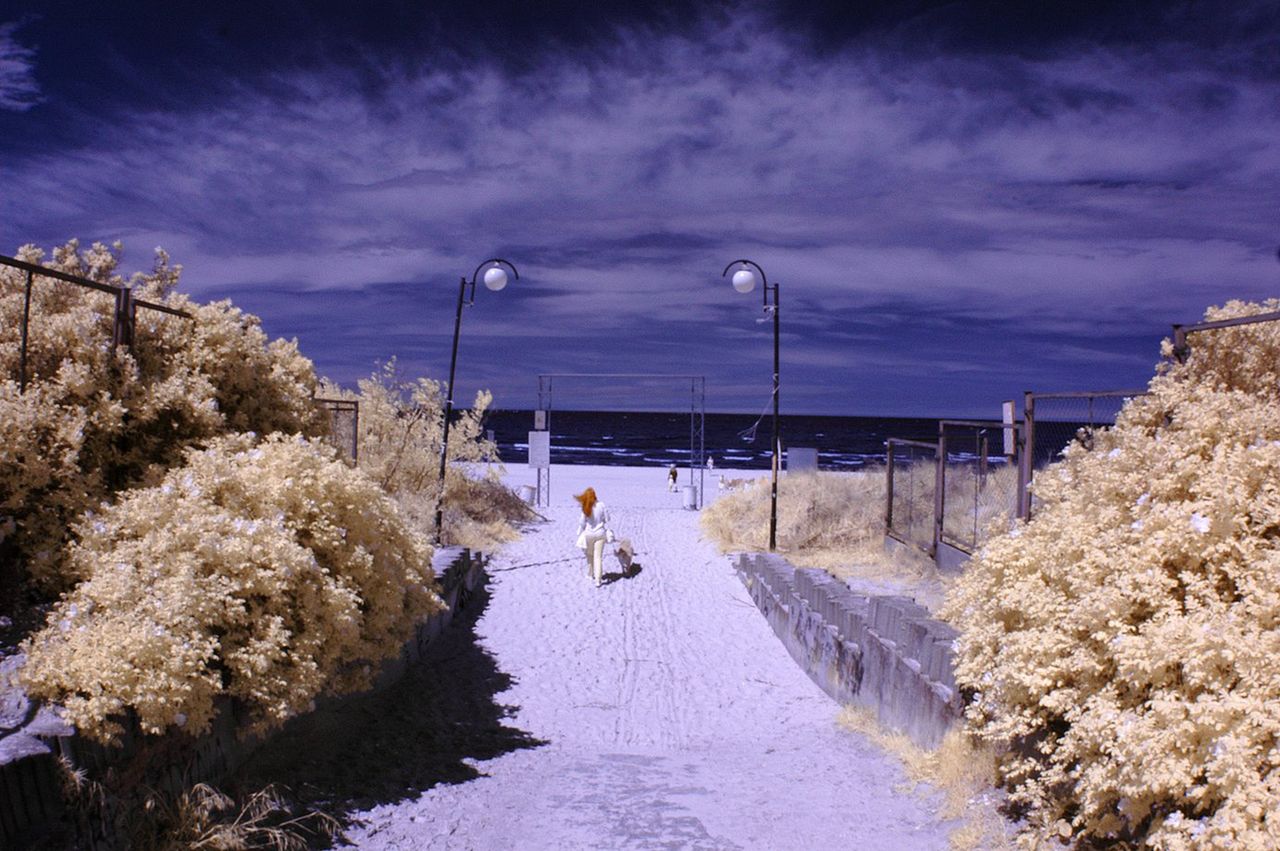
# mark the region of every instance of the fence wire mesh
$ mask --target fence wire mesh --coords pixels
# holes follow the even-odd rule
[[[1004,428],[1001,423],[964,423],[943,421],[942,432],[946,456],[942,472],[942,506],[939,536],[941,541],[969,553],[975,552],[984,544],[991,529],[1007,523],[1016,515],[1018,492],[1017,464],[1003,454]]]
[[[316,398],[315,403],[328,414],[330,429],[328,439],[330,443],[343,452],[352,464],[358,462],[359,410],[359,401],[338,399]]]
[[[1131,398],[1146,394],[1144,389],[1132,389],[1061,393],[1028,393],[1025,400],[1026,438],[1029,451],[1028,464],[1022,474],[1028,478],[1028,486],[1034,479],[1035,471],[1060,459],[1065,449],[1072,444],[1078,444],[1087,449],[1092,448],[1094,435],[1100,430],[1111,427],[1126,402]],[[1035,512],[1036,503],[1033,489],[1027,488],[1026,495],[1027,504],[1024,513],[1028,517]]]
[[[1094,431],[1112,426],[1119,412],[1128,398],[1139,394],[1143,391],[1101,391],[1087,395],[1032,394],[1033,402],[1031,408],[1034,425],[1032,456],[1033,467],[1039,469],[1060,458],[1064,449],[1073,442],[1079,442],[1087,448],[1091,447]]]
[[[934,443],[892,438],[887,441],[887,473],[888,479],[886,528],[888,535],[931,554],[933,548],[937,447]]]

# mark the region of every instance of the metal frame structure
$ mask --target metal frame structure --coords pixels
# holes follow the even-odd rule
[[[935,494],[935,515],[934,552],[935,558],[940,545],[945,544],[963,551],[963,547],[957,546],[957,542],[946,540],[945,521],[945,504],[946,469],[948,457],[947,442],[947,429],[957,427],[996,431],[1013,430],[1015,435],[1014,442],[1016,448],[1021,449],[1024,458],[1026,454],[1025,430],[1023,424],[1015,422],[1010,424],[1000,420],[945,420],[939,420],[939,435],[937,447],[937,460]],[[1021,501],[1022,486],[1019,485],[1018,494],[1009,509],[1015,514]],[[985,466],[987,455],[985,449],[980,458],[980,464]]]
[[[697,469],[699,473],[695,506],[699,509],[703,506],[705,476],[705,376],[690,374],[638,373],[551,373],[538,375],[538,410],[545,411],[545,429],[550,432],[554,383],[554,379],[665,379],[686,380],[690,382],[691,401],[690,416],[690,451],[689,471],[691,483],[693,471]],[[540,504],[544,491],[546,495],[546,504],[550,505],[550,467],[547,467],[545,489],[543,485],[543,474],[540,467],[537,471],[537,491]]]
[[[1025,457],[1027,444],[1024,423],[995,420],[958,420],[944,419],[939,421],[938,440],[934,442],[890,437],[886,442],[886,496],[885,533],[886,537],[921,550],[941,564],[971,554],[960,541],[948,538],[945,527],[946,507],[946,477],[948,461],[948,429],[969,428],[1003,434],[1007,429],[1014,432],[1014,447],[1020,461]],[[927,548],[894,529],[895,463],[896,447],[910,447],[933,450],[935,455],[932,534]],[[1011,513],[1018,511],[1023,499],[1022,482],[1019,476],[1019,487],[1009,507]],[[988,440],[984,435],[978,465],[983,468],[989,455]],[[948,556],[943,558],[944,549]]]
[[[115,301],[112,341],[113,348],[124,344],[132,352],[137,307],[141,307],[190,319],[190,313],[158,303],[134,298],[131,288],[104,283],[19,260],[11,257],[0,255],[0,265],[12,267],[26,272],[22,320],[19,368],[19,391],[24,394],[27,383],[27,360],[30,304],[33,281],[36,276],[54,279],[103,292],[113,296]]]
[[[1270,312],[1188,325],[1178,324],[1172,324],[1173,346],[1174,358],[1180,362],[1185,361],[1191,351],[1187,335],[1192,333],[1258,323],[1280,320],[1280,312]]]
[[[335,431],[335,427],[341,415],[346,414],[350,415],[352,435],[350,445],[345,447],[338,446],[346,449],[353,465],[358,464],[359,428],[359,400],[313,397],[313,401],[327,412],[330,418],[331,434]],[[335,446],[339,445],[334,441]]]
[[[894,448],[900,446],[931,450],[935,452],[935,465],[938,445],[932,442],[899,438],[888,438],[886,442],[886,473],[887,477],[886,498],[885,535],[907,545],[914,546],[932,557],[934,549],[932,545],[926,548],[921,548],[918,542],[910,540],[908,535],[899,535],[894,528],[894,516],[893,507],[895,491],[894,477],[896,452]],[[914,505],[914,500],[910,500],[908,506]],[[908,518],[908,529],[911,525],[911,518]]]
[[[1032,498],[1030,488],[1035,466],[1035,445],[1036,401],[1051,399],[1087,399],[1089,407],[1087,418],[1088,424],[1093,425],[1093,400],[1097,398],[1128,398],[1148,394],[1147,388],[1135,389],[1057,392],[1041,392],[1025,391],[1024,396],[1023,423],[1023,439],[1026,447],[1019,460],[1019,489],[1018,518],[1025,520],[1030,519]]]

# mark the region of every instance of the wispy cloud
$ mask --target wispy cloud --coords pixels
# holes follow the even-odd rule
[[[35,78],[35,51],[20,44],[15,37],[18,23],[0,24],[0,109],[22,112],[29,109],[40,101],[40,88]]]
[[[1033,341],[1059,335],[1049,351],[1079,354],[1084,368],[1129,385],[1141,370],[1130,347],[1089,339],[1092,328],[1147,337],[1228,297],[1259,297],[1276,289],[1274,199],[1280,196],[1280,88],[1275,78],[1240,77],[1196,50],[1110,45],[1039,54],[904,53],[855,40],[838,51],[815,53],[796,35],[765,27],[760,14],[708,15],[681,30],[620,29],[605,47],[545,56],[520,69],[425,59],[417,66],[365,56],[363,78],[333,66],[245,81],[234,95],[179,111],[132,109],[106,124],[92,145],[28,155],[0,164],[0,219],[7,242],[123,237],[135,249],[161,243],[188,267],[187,285],[198,293],[255,292],[269,328],[298,334],[324,368],[344,378],[367,370],[367,348],[354,338],[375,339],[439,375],[458,277],[492,254],[510,256],[524,279],[499,297],[484,293],[466,319],[469,375],[501,376],[510,341],[540,341],[529,351],[550,366],[583,359],[566,339],[627,363],[675,372],[688,363],[712,364],[726,385],[744,382],[767,356],[767,328],[754,326],[759,304],[733,294],[718,277],[726,261],[748,255],[782,283],[792,380],[812,385],[791,395],[816,400],[830,384],[911,381],[896,364],[935,361],[938,371],[977,373],[992,394],[1044,370]],[[340,336],[304,319],[303,294],[366,301],[377,284],[392,287],[394,306],[343,311]],[[905,330],[940,317],[984,319],[957,330],[954,347]],[[53,174],[76,191],[72,200],[39,192]],[[858,325],[868,307],[884,308],[901,321]],[[759,341],[745,365],[732,361],[742,341]]]

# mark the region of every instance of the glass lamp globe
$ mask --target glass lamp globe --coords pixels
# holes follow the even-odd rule
[[[756,276],[750,269],[741,269],[733,274],[731,281],[735,290],[740,293],[749,293],[755,288],[756,282]]]
[[[494,266],[484,272],[483,280],[485,287],[491,291],[499,291],[505,288],[508,282],[508,276],[504,269]]]

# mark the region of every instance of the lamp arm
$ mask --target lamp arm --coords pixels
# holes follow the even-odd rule
[[[519,280],[519,274],[514,264],[502,258],[491,258],[479,264],[471,277],[470,282],[473,288],[476,281],[482,268],[490,264],[496,263],[504,265],[510,269],[515,279]]]

